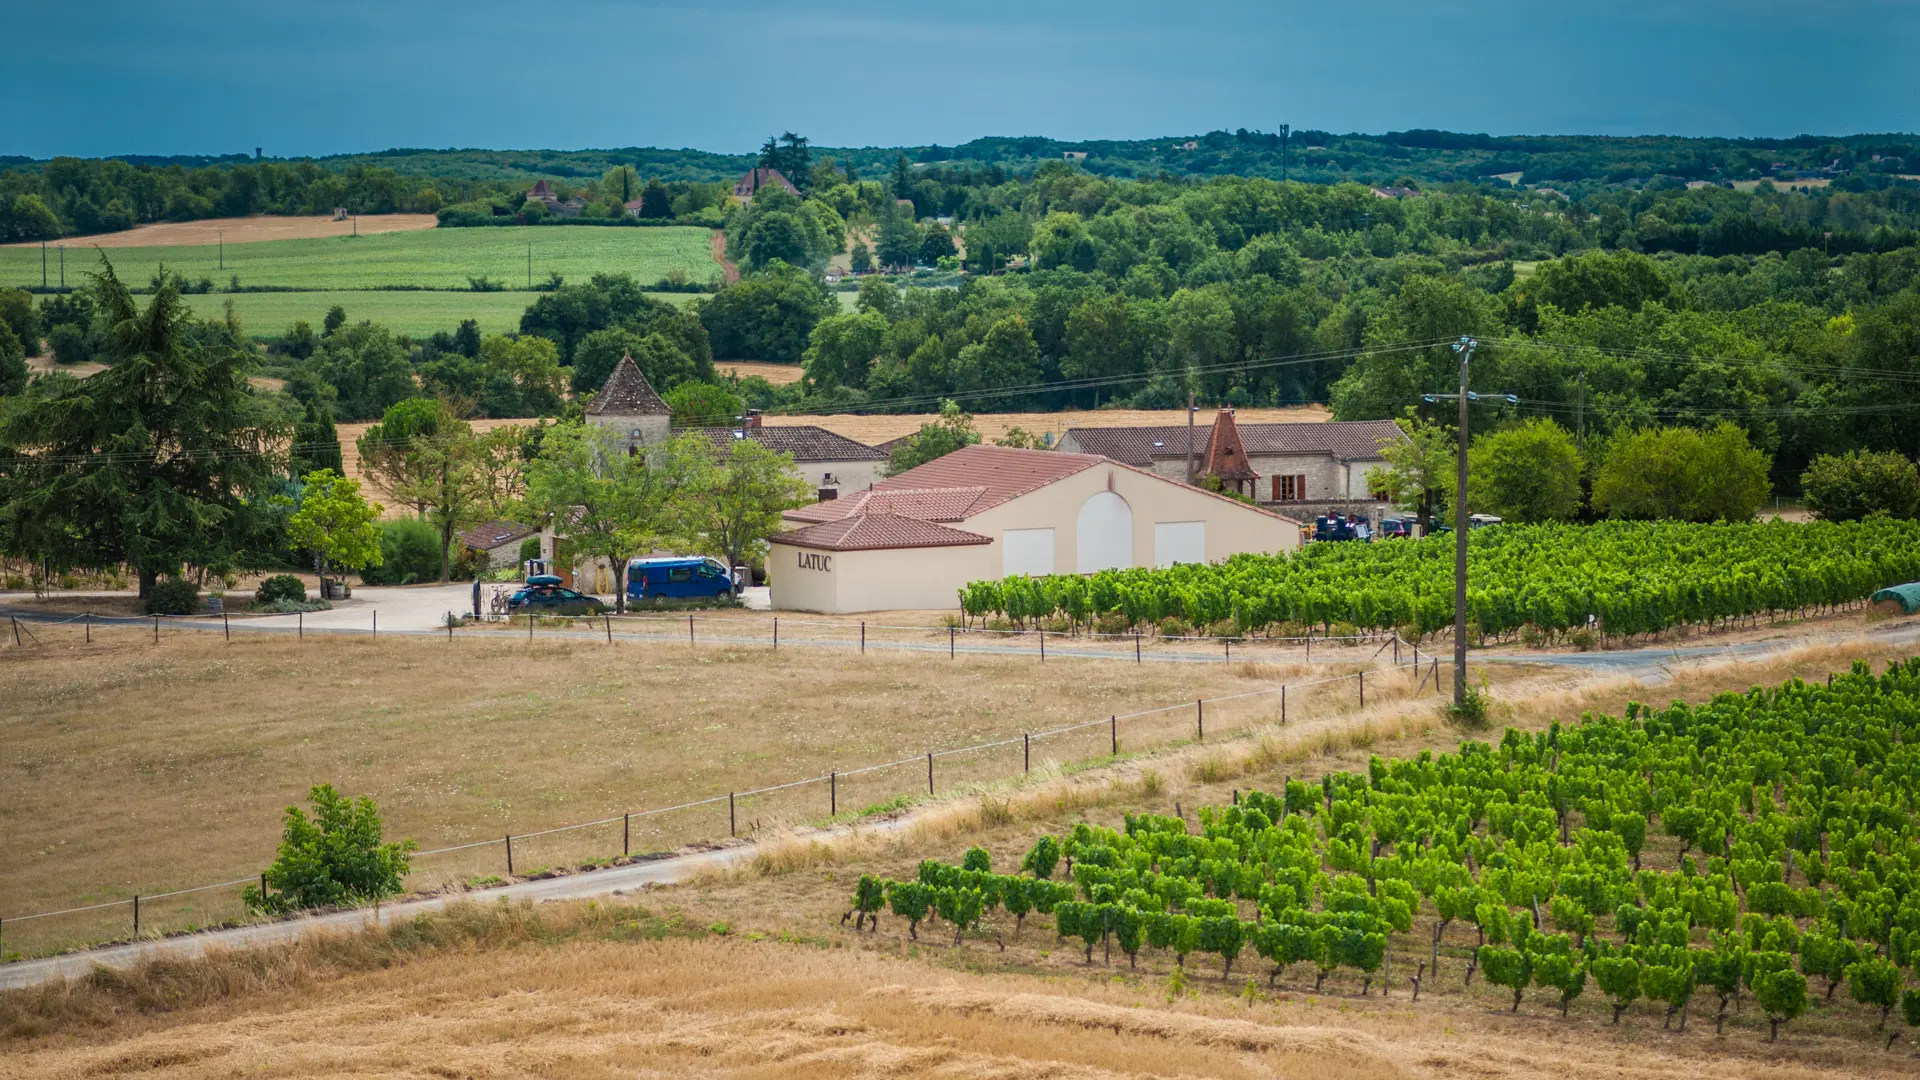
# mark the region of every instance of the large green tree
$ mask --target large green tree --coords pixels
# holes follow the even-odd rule
[[[136,576],[144,598],[161,575],[196,566],[218,572],[262,565],[277,540],[269,534],[277,517],[268,503],[284,464],[278,451],[291,436],[290,425],[249,387],[250,356],[210,335],[196,335],[174,278],[165,277],[144,309],[104,260],[91,285],[110,368],[83,380],[61,377],[41,379],[15,407],[0,414],[0,533],[8,554],[46,559],[58,567],[108,568],[124,562]]]
[[[1581,478],[1586,465],[1567,431],[1549,419],[1540,418],[1478,437],[1469,449],[1468,507],[1475,512],[1497,515],[1506,521],[1526,524],[1570,520],[1578,515],[1582,501]]]
[[[750,359],[789,363],[800,363],[814,327],[822,320],[839,312],[838,301],[805,271],[776,261],[762,272],[750,276],[708,299],[699,307],[699,317],[710,337],[713,354],[731,359]]]
[[[525,503],[536,518],[552,523],[577,552],[606,559],[613,579],[616,611],[624,610],[627,560],[676,535],[677,499],[699,469],[688,462],[709,451],[703,435],[684,436],[653,447],[644,455],[630,455],[618,433],[601,425],[567,422],[544,430],[539,449],[527,468]]]
[[[1920,467],[1894,450],[1878,453],[1854,450],[1842,455],[1824,455],[1814,458],[1800,480],[1808,508],[1824,520],[1856,520],[1878,511],[1897,518],[1911,518],[1920,513]]]
[[[1749,521],[1771,493],[1769,456],[1748,444],[1746,433],[1728,422],[1708,431],[1677,427],[1644,429],[1614,437],[1593,480],[1592,501],[1595,512],[1617,518]]]
[[[367,501],[361,494],[359,481],[339,476],[331,469],[321,468],[308,473],[302,479],[304,487],[287,525],[289,541],[314,553],[317,572],[323,579],[335,570],[356,571],[381,564],[381,530],[377,521],[384,507]]]
[[[795,470],[791,454],[774,451],[750,439],[733,440],[724,453],[707,450],[684,455],[688,474],[677,512],[683,534],[697,541],[706,552],[724,560],[730,568],[764,555],[767,539],[782,529],[782,512],[812,502],[812,490]]]

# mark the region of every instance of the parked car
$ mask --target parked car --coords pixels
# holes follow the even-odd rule
[[[608,605],[596,598],[562,586],[560,577],[553,575],[535,575],[528,578],[524,586],[517,590],[509,597],[507,608],[509,614],[535,614],[568,616],[599,615],[609,610]]]
[[[1364,523],[1352,515],[1344,516],[1336,514],[1319,516],[1315,520],[1313,539],[1317,541],[1355,541],[1369,539],[1362,527]]]
[[[628,595],[631,601],[639,601],[651,598],[706,598],[738,593],[745,585],[739,576],[715,559],[693,556],[635,558],[628,563]]]
[[[1416,519],[1384,518],[1377,535],[1381,539],[1413,538],[1417,523]]]

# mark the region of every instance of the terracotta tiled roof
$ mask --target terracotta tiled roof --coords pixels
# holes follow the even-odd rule
[[[961,449],[875,484],[875,492],[979,487],[985,490],[967,511],[970,516],[1101,463],[1107,459],[1098,455],[1024,449],[978,444]]]
[[[515,543],[540,533],[538,527],[508,520],[495,520],[483,523],[460,533],[459,538],[465,548],[484,551]]]
[[[790,453],[796,462],[885,461],[888,455],[873,447],[856,441],[821,427],[810,425],[783,425],[776,427],[738,428],[703,428],[697,430],[712,441],[716,448],[723,452],[738,438],[746,437],[774,451]]]
[[[1328,454],[1339,460],[1378,459],[1381,448],[1407,438],[1394,422],[1384,420],[1311,423],[1251,423],[1235,425],[1249,457],[1316,454]],[[1103,455],[1128,464],[1144,467],[1157,460],[1185,458],[1188,449],[1188,429],[1184,424],[1128,427],[1075,427],[1066,433],[1083,452]],[[1195,456],[1203,461],[1211,441],[1213,424],[1196,424],[1191,431]]]
[[[785,516],[795,520],[821,522],[837,520],[861,513],[890,513],[936,522],[958,522],[964,520],[987,492],[984,486],[926,489],[868,489],[840,499],[828,500],[788,511]]]
[[[549,184],[545,179],[539,179],[526,197],[536,199],[551,199],[555,197]]]
[[[1232,409],[1221,408],[1213,425],[1208,448],[1200,473],[1234,481],[1257,479],[1259,474],[1248,463],[1247,452],[1240,438]]]
[[[944,525],[896,514],[857,514],[834,521],[808,526],[772,537],[770,543],[799,547],[839,551],[958,546],[988,544],[992,542],[989,537]]]
[[[658,415],[671,415],[671,409],[654,390],[630,356],[623,356],[598,393],[584,411],[590,415],[623,416]]]
[[[796,195],[799,189],[777,169],[762,167],[756,167],[743,176],[734,186],[734,195],[744,198],[751,198],[763,187],[777,185]]]

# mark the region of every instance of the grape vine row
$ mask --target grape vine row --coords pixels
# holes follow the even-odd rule
[[[1218,957],[1224,976],[1247,949],[1270,963],[1270,985],[1296,965],[1308,965],[1316,990],[1339,971],[1360,977],[1362,994],[1389,975],[1389,939],[1428,921],[1421,940],[1399,951],[1424,953],[1414,983],[1437,976],[1448,929],[1457,924],[1475,935],[1464,973],[1511,991],[1514,1011],[1534,987],[1564,1014],[1592,981],[1613,1007],[1613,1022],[1643,998],[1684,1030],[1690,1005],[1703,994],[1717,1000],[1716,1031],[1743,995],[1753,995],[1773,1032],[1808,1009],[1811,978],[1828,1001],[1842,985],[1884,1025],[1894,1009],[1920,1028],[1920,991],[1909,988],[1920,953],[1920,657],[1876,675],[1861,663],[1826,686],[1798,681],[1655,711],[1632,703],[1621,717],[1598,717],[1408,760],[1371,759],[1366,774],[1336,773],[1200,810],[1197,834],[1184,818],[1127,814],[1122,830],[1086,823],[1036,842],[1016,874],[994,874],[987,851],[972,849],[960,866],[923,861],[913,882],[861,878],[850,913],[876,927],[883,908],[907,922],[910,936],[936,915],[953,928],[956,943],[997,908],[1014,917],[1016,937],[1029,913],[1051,914],[1058,937],[1135,962],[1145,949],[1161,950],[1182,967],[1197,953]],[[1662,836],[1660,866],[1642,865],[1650,832]]]
[[[1711,625],[1742,616],[1798,614],[1861,600],[1883,586],[1920,579],[1920,522],[1879,519],[1855,522],[1700,524],[1669,522],[1607,522],[1591,525],[1504,526],[1476,531],[1470,539],[1469,617],[1483,635],[1505,635],[1530,626],[1550,636],[1592,625],[1608,635],[1631,636],[1687,625]],[[1329,628],[1337,624],[1425,635],[1452,624],[1453,538],[1436,536],[1416,541],[1310,544],[1295,554],[1234,556],[1224,562],[972,582],[959,593],[967,616],[1001,615],[1021,623],[1060,616],[1078,623],[1118,616],[1132,629],[1174,619],[1201,626],[1230,621],[1243,633],[1285,625]]]

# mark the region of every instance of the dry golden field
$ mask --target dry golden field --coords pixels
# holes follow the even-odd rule
[[[91,646],[73,625],[34,628],[45,646],[11,650],[0,665],[0,697],[12,702],[0,751],[0,918],[246,877],[271,861],[282,809],[319,781],[378,800],[392,834],[434,849],[720,796],[721,802],[633,822],[632,850],[655,851],[729,836],[726,794],[907,758],[906,765],[837,781],[837,808],[844,813],[926,794],[926,768],[917,755],[1011,737],[1012,746],[938,759],[938,790],[1006,777],[1022,768],[1021,734],[1167,704],[1176,712],[1122,723],[1127,749],[1189,736],[1193,699],[1268,687],[1299,672],[1264,664],[1146,664],[890,653],[594,642],[526,642],[515,635],[292,639],[279,635],[167,631],[156,646],[147,630],[94,628]],[[515,842],[517,871],[621,853],[621,824]],[[820,783],[737,803],[741,835],[829,817],[829,791]],[[124,935],[125,910],[5,927],[7,950]],[[148,926],[165,927],[238,916],[235,889],[147,907]],[[415,885],[504,870],[500,847],[420,860]],[[1106,726],[1034,742],[1035,766],[1106,756],[1110,733]],[[1208,716],[1216,733],[1260,721],[1278,703],[1257,697]],[[1381,701],[1393,693],[1384,677],[1370,691]],[[1296,693],[1295,716],[1312,706]]]
[[[1471,932],[1451,932],[1416,1004],[1406,978],[1426,952],[1425,917],[1394,943],[1388,994],[1338,973],[1316,993],[1310,971],[1294,967],[1269,986],[1267,965],[1249,952],[1226,979],[1215,962],[1191,964],[1177,986],[1168,959],[1152,952],[1137,966],[1059,944],[1039,919],[1018,935],[1002,913],[958,946],[936,926],[910,941],[899,919],[885,915],[877,932],[855,933],[838,922],[854,877],[865,871],[905,877],[919,857],[950,859],[979,844],[1006,870],[1037,835],[1083,819],[1115,824],[1123,811],[1192,809],[1243,789],[1458,743],[1427,703],[1402,702],[1340,723],[1176,750],[1095,772],[1048,776],[1022,789],[958,798],[888,835],[773,841],[748,868],[634,897],[538,906],[480,901],[398,927],[95,975],[70,984],[0,995],[0,1048],[12,1077],[139,1075],[173,1078],[341,1075],[384,1077],[1128,1077],[1132,1076],[1590,1078],[1617,1080],[1913,1076],[1917,1060],[1906,1038],[1887,1051],[1863,1009],[1818,1001],[1772,1045],[1750,1001],[1717,1036],[1703,1000],[1684,1032],[1662,1029],[1660,1010],[1640,1003],[1617,1026],[1591,986],[1564,1020],[1541,992],[1510,1013],[1505,991],[1459,981]],[[1636,699],[1695,698],[1796,675],[1817,677],[1871,651],[1817,647],[1758,664],[1682,668],[1658,691],[1624,680],[1527,673],[1502,687],[1501,721],[1527,726]],[[1670,866],[1678,851],[1668,840],[1649,844],[1648,865]]]

